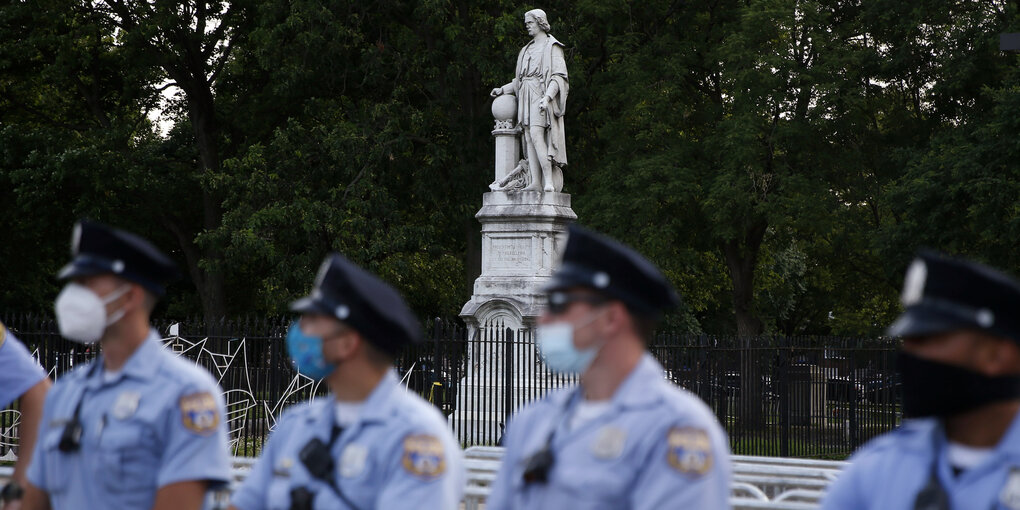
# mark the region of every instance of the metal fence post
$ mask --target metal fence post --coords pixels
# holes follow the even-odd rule
[[[789,338],[781,337],[779,344],[779,350],[777,364],[772,385],[779,398],[779,414],[780,442],[779,455],[785,457],[790,455],[791,412],[790,405],[790,380]]]
[[[507,423],[513,411],[512,385],[513,383],[513,344],[515,340],[515,333],[512,328],[505,328],[504,349],[504,428]]]

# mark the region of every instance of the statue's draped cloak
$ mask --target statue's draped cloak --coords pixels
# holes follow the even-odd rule
[[[542,52],[542,92],[547,91],[551,83],[555,82],[558,88],[558,93],[547,107],[546,122],[541,122],[549,128],[547,139],[548,153],[554,164],[561,167],[567,165],[567,160],[563,118],[569,89],[567,72],[563,51],[564,45],[549,34]],[[533,123],[531,112],[526,110],[532,107],[528,92],[522,93],[522,87],[528,87],[524,82],[526,72],[524,60],[529,48],[536,42],[532,39],[519,53],[514,80],[511,84],[514,93],[518,98],[518,124],[524,122]],[[536,103],[542,97],[533,98]]]

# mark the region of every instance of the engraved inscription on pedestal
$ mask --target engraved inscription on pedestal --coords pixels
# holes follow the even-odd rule
[[[526,269],[532,267],[533,252],[532,237],[491,237],[490,242],[490,249],[489,268],[500,270]]]

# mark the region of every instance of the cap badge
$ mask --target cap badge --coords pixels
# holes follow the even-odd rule
[[[72,234],[71,250],[72,256],[76,256],[79,252],[80,248],[80,243],[82,232],[82,227],[80,222],[76,222],[74,226]]]
[[[349,317],[350,313],[349,307],[345,305],[338,305],[335,310],[334,313],[337,318],[341,320],[347,319]]]
[[[984,328],[988,328],[994,325],[995,319],[994,315],[992,311],[986,308],[983,308],[977,311],[976,320],[980,326]]]
[[[910,306],[920,301],[923,296],[927,277],[927,267],[923,260],[919,259],[915,259],[910,266],[907,271],[901,296],[901,301],[904,306]]]
[[[331,263],[331,261],[328,257],[320,266],[315,279],[314,286],[316,288],[320,287],[324,280],[327,273],[328,273]]]
[[[593,285],[597,288],[607,288],[610,282],[610,278],[608,274],[604,272],[596,272],[593,277]]]
[[[125,264],[122,260],[114,260],[111,267],[113,272],[118,274],[123,272],[125,268]]]

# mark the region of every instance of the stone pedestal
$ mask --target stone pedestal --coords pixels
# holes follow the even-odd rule
[[[491,192],[483,194],[483,206],[476,216],[482,224],[482,270],[474,285],[473,297],[464,306],[460,314],[471,330],[501,321],[511,329],[532,328],[544,305],[543,287],[550,277],[565,241],[566,226],[577,219],[570,207],[570,195],[561,193],[523,192],[514,193]]]

